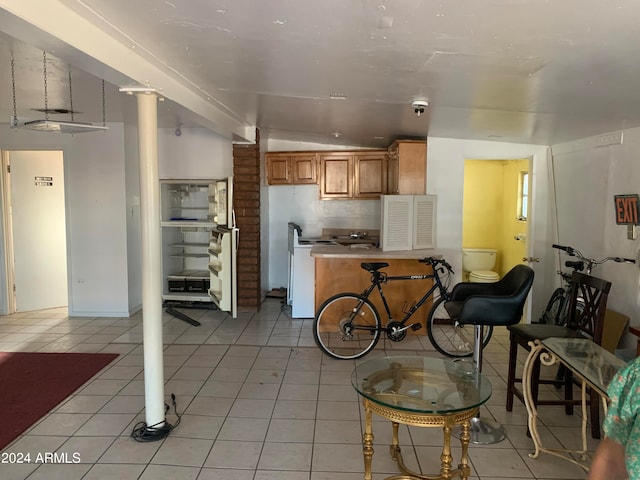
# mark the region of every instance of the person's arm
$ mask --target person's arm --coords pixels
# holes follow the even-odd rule
[[[588,480],[623,480],[628,478],[628,474],[625,465],[625,448],[608,437],[605,436],[596,449],[589,472]]]

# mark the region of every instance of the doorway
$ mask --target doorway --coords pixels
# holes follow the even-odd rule
[[[493,269],[502,277],[514,266],[522,263],[527,254],[528,213],[531,209],[530,182],[530,159],[500,160],[479,160],[469,159],[465,161],[464,174],[463,223],[462,248],[473,248],[494,249],[498,251],[496,265]]]
[[[68,300],[66,226],[63,151],[7,151],[2,154],[4,195],[3,199],[6,237],[5,243],[8,313],[29,311],[68,306]]]

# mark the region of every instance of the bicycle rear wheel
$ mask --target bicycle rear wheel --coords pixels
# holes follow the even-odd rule
[[[445,302],[445,298],[441,297],[434,302],[428,315],[427,322],[428,328],[427,333],[432,344],[437,351],[446,356],[453,357],[467,357],[472,355],[474,346],[474,325],[456,325],[444,306]],[[489,325],[484,327],[483,338],[483,347],[487,345],[492,335],[493,327]]]
[[[358,294],[350,293],[341,293],[326,300],[318,309],[313,326],[314,339],[321,350],[331,357],[338,359],[357,359],[369,353],[376,345],[380,337],[381,329],[380,317],[374,305],[367,299]]]

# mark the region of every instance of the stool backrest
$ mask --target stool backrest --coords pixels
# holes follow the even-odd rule
[[[491,284],[483,284],[482,290],[478,289],[463,301],[459,319],[460,324],[509,325],[518,323],[522,315],[525,302],[533,283],[534,271],[530,266],[520,264],[514,267],[498,282]]]

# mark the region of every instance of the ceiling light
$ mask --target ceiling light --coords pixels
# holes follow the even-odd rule
[[[332,134],[335,138],[339,138],[341,135],[341,133],[336,131],[337,132],[332,133]]]
[[[22,126],[22,128],[31,130],[40,131],[64,133],[80,133],[96,131],[108,130],[108,126],[98,126],[90,123],[74,122],[69,122],[53,120],[36,120],[25,122]]]
[[[44,95],[45,103],[43,111],[45,115],[45,119],[24,122],[20,127],[25,129],[38,131],[64,133],[68,133],[72,134],[108,130],[105,119],[105,92],[104,79],[102,82],[102,94],[103,126],[95,126],[91,123],[79,122],[74,122],[74,115],[71,76],[71,69],[70,65],[68,74],[69,84],[69,92],[71,107],[67,110],[71,115],[71,121],[49,120],[49,113],[53,112],[57,109],[49,109],[48,104],[47,79],[47,63],[46,52],[43,51],[43,66],[44,88]],[[13,58],[12,59],[12,80],[14,107],[14,112],[13,127],[18,128],[15,100],[15,76]]]
[[[156,89],[149,87],[135,86],[131,86],[129,87],[121,87],[118,91],[132,95],[138,93],[150,94],[155,93],[159,93]]]
[[[330,93],[329,96],[329,98],[334,99],[338,99],[342,100],[347,99],[347,95],[342,93]]]

